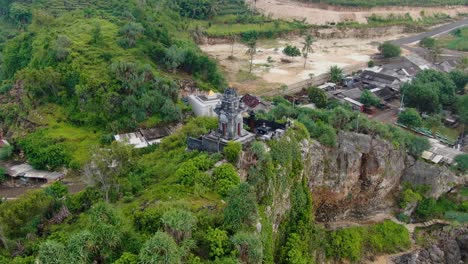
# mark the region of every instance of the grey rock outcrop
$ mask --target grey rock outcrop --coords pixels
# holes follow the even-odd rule
[[[316,220],[321,221],[334,221],[349,218],[363,218],[370,214],[380,212],[394,205],[398,191],[404,180],[416,185],[425,184],[432,186],[431,196],[437,197],[451,189],[455,183],[461,183],[460,179],[446,168],[418,161],[407,155],[404,150],[397,148],[389,142],[367,135],[348,132],[339,132],[337,146],[333,148],[326,147],[315,141],[302,141],[302,150],[304,162],[304,175],[308,180],[309,188],[313,194],[316,211]]]
[[[463,178],[458,177],[446,168],[426,163],[422,161],[416,161],[414,165],[407,168],[402,180],[411,183],[415,185],[429,185],[432,187],[430,192],[428,195],[435,198],[451,190],[454,185],[463,183]]]

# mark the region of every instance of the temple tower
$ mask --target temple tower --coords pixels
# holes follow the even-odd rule
[[[221,103],[217,105],[214,111],[219,117],[218,126],[218,131],[222,138],[229,140],[235,140],[244,135],[243,126],[243,119],[242,114],[244,106],[240,101],[240,98],[235,90],[231,88],[225,89],[225,91],[221,99]]]

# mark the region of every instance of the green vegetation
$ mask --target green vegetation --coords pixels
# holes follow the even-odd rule
[[[404,216],[407,220],[411,217],[421,221],[426,221],[432,219],[441,219],[454,220],[463,223],[467,222],[466,214],[468,213],[468,203],[462,199],[464,198],[451,193],[445,194],[438,199],[435,199],[429,196],[431,188],[430,186],[412,186],[406,183],[403,188],[403,190],[400,194],[400,200],[399,205],[403,210],[409,206],[417,208],[412,215]],[[460,192],[463,196],[465,190],[460,187]]]
[[[283,50],[283,54],[290,57],[296,57],[301,55],[301,54],[300,50],[296,47],[288,44]]]
[[[468,154],[462,154],[457,156],[456,156],[454,160],[456,164],[456,168],[462,172],[465,173],[468,171]]]
[[[464,51],[468,51],[468,27],[462,27],[464,28],[459,28],[453,31],[450,36],[446,37],[443,37],[437,41],[439,44],[446,48],[454,50]]]
[[[371,92],[368,90],[364,90],[361,96],[359,101],[367,107],[376,106],[380,103],[380,99]]]
[[[242,151],[242,144],[241,144],[238,142],[230,141],[227,145],[223,150],[225,156],[228,161],[234,164],[238,162]]]
[[[373,14],[367,18],[367,23],[349,22],[339,22],[336,27],[343,28],[349,27],[354,28],[384,27],[393,26],[403,26],[409,30],[416,31],[421,31],[427,28],[427,27],[447,22],[451,20],[450,16],[445,14],[437,13],[430,16],[423,13],[421,17],[417,19],[415,19],[408,13],[404,15],[391,14],[387,16],[383,16],[375,14]]]
[[[379,50],[383,57],[386,58],[390,58],[399,57],[401,54],[401,48],[398,46],[389,42],[385,42],[379,46]]]
[[[313,104],[314,103],[318,108],[324,108],[327,106],[328,98],[326,92],[322,89],[315,87],[310,87],[308,90],[308,94],[309,98]]]
[[[464,5],[467,3],[463,0],[404,0],[384,0],[386,1],[376,0],[367,1],[361,0],[305,0],[310,2],[325,3],[335,5],[349,6],[356,7],[365,7],[388,6],[434,6],[455,5]]]
[[[330,67],[330,81],[337,84],[341,82],[344,76],[343,69],[340,68],[336,65]]]
[[[409,248],[411,244],[408,230],[402,225],[397,224],[389,220],[387,220],[382,223],[367,227],[357,227],[347,228],[335,231],[329,232],[328,236],[329,236],[326,252],[327,256],[338,260],[342,259],[346,259],[352,262],[357,262],[364,256],[364,252],[371,252],[377,254],[398,252]]]
[[[451,79],[449,74],[432,70],[426,70],[417,74],[416,78],[411,83],[403,85],[402,92],[404,95],[404,100],[405,106],[413,107],[417,109],[421,112],[432,113],[439,113],[442,108],[454,105],[457,99],[455,92],[457,88],[453,80]]]
[[[411,128],[417,128],[421,126],[423,121],[419,113],[413,108],[408,108],[401,112],[398,116],[398,123],[402,124]]]

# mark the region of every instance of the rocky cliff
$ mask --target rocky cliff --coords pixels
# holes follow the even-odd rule
[[[462,179],[456,176],[446,168],[417,161],[410,157],[402,150],[397,148],[390,143],[367,135],[348,132],[341,132],[338,137],[338,145],[334,148],[328,148],[314,141],[305,141],[301,142],[304,164],[304,175],[307,179],[309,188],[313,194],[316,211],[316,217],[318,221],[334,221],[349,218],[363,218],[389,208],[394,205],[398,191],[404,180],[416,185],[426,184],[432,186],[431,196],[436,197],[448,191],[456,184],[462,183]]]

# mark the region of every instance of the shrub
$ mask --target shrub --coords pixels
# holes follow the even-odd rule
[[[258,263],[258,264],[262,263],[263,255],[262,241],[256,234],[243,232],[239,232],[233,236],[231,240],[235,247],[240,259],[244,263],[251,263],[253,264]]]
[[[328,98],[324,90],[321,89],[316,87],[310,87],[308,90],[308,94],[309,98],[313,104],[314,103],[318,108],[324,108],[327,106]]]
[[[2,147],[0,147],[0,160],[6,160],[11,157],[11,156],[13,152],[14,148],[12,145],[5,145]]]
[[[385,221],[375,225],[370,228],[368,236],[370,245],[374,252],[379,253],[395,253],[401,250],[408,249],[411,244],[409,232],[405,226],[395,223],[389,220]]]
[[[213,177],[215,188],[218,193],[223,196],[226,196],[232,188],[239,184],[240,184],[240,179],[238,174],[234,166],[230,164],[222,164],[222,165],[218,167],[213,170]]]
[[[366,106],[367,107],[373,106],[377,106],[380,102],[380,99],[376,96],[370,91],[368,90],[364,90],[360,98],[360,102]]]
[[[421,126],[422,124],[422,119],[420,115],[415,108],[408,108],[407,109],[399,114],[398,119],[398,123],[402,124],[411,128],[416,128]]]
[[[379,50],[384,57],[387,58],[399,57],[401,54],[401,48],[398,46],[389,42],[385,42],[379,46]]]
[[[238,142],[231,141],[226,145],[228,146],[224,147],[223,152],[225,156],[228,161],[234,164],[238,162],[239,160],[242,149],[242,144]]]
[[[375,66],[375,61],[371,60],[369,61],[368,62],[368,67],[371,68]]]
[[[436,40],[433,38],[429,37],[425,37],[419,42],[420,46],[427,48],[434,48],[436,44]]]
[[[226,231],[217,228],[213,229],[210,227],[207,233],[206,238],[209,243],[210,251],[210,256],[213,257],[218,258],[223,256],[227,253],[226,250],[229,241],[227,240],[229,239]]]
[[[29,163],[36,169],[53,169],[57,168],[61,166],[68,165],[71,159],[63,144],[54,139],[47,136],[44,131],[41,130],[28,135],[26,138],[22,139],[19,143],[26,155]]]
[[[170,263],[175,263],[173,264],[181,263],[181,253],[177,245],[171,236],[166,233],[158,231],[157,233],[144,244],[139,254],[139,259],[140,263],[145,264]]]
[[[227,205],[223,212],[224,216],[224,224],[228,229],[233,230],[238,230],[246,225],[248,226],[252,224],[257,217],[258,211],[257,209],[256,198],[250,186],[246,183],[243,183],[232,189],[227,198]]]
[[[456,156],[454,160],[456,163],[456,168],[461,171],[465,173],[468,171],[468,154],[461,154],[457,156]]]
[[[296,47],[295,46],[287,45],[283,50],[283,54],[290,57],[296,57],[301,55],[301,54],[300,50]]]

